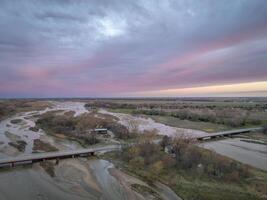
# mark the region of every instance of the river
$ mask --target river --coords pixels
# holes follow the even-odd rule
[[[99,159],[76,158],[72,159],[61,160],[58,164],[52,163],[47,171],[38,163],[31,165],[17,167],[9,169],[0,169],[0,200],[11,200],[15,199],[26,200],[46,200],[50,199],[65,200],[81,200],[90,199],[113,200],[134,199],[138,200],[153,199],[153,196],[144,196],[132,190],[131,185],[136,184],[144,185],[157,193],[165,200],[181,200],[169,187],[163,185],[159,188],[153,188],[137,178],[132,177],[114,168],[113,164],[108,161]],[[75,142],[62,139],[57,139],[47,135],[41,130],[37,131],[33,131],[28,128],[35,126],[35,122],[39,115],[51,110],[60,110],[64,112],[69,111],[74,111],[76,116],[88,112],[84,107],[84,103],[76,102],[52,102],[54,106],[41,111],[37,111],[20,113],[14,116],[0,122],[0,159],[7,157],[33,153],[33,141],[38,138],[56,147],[60,150],[75,149],[81,148],[81,146]],[[11,142],[16,143],[18,140],[26,142],[25,150],[21,152],[9,144]]]
[[[260,169],[267,170],[267,145],[265,144],[260,144],[259,140],[258,143],[248,142],[250,140],[245,140],[241,138],[234,138],[232,139],[227,139],[216,141],[212,141],[203,143],[199,146],[209,149],[213,150],[218,153],[239,161],[246,164],[253,166]]]

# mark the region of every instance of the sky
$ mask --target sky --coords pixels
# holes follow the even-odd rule
[[[33,97],[142,97],[220,96],[267,96],[267,0],[261,0],[116,0],[0,0],[0,98]]]

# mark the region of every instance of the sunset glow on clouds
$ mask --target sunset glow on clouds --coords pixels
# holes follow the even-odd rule
[[[108,97],[131,96],[267,96],[267,2],[263,0],[224,0],[220,1],[206,0],[201,1],[195,0],[152,1],[146,0],[129,1],[107,0],[100,1],[96,0],[89,1],[83,0],[45,0],[41,1],[27,0],[2,0],[0,8],[0,97]]]
[[[243,95],[255,97],[256,96],[267,96],[267,81],[263,82],[243,83],[239,84],[219,85],[200,87],[188,88],[176,89],[172,89],[153,91],[139,92],[135,93],[135,96],[152,97],[164,97],[168,96],[169,97],[182,96],[186,97],[203,96],[232,96],[236,97],[243,96]]]

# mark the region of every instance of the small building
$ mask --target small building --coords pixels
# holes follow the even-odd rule
[[[108,132],[109,131],[105,128],[98,128],[94,129],[94,132],[98,134],[107,134]]]

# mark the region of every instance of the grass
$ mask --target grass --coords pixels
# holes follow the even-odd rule
[[[224,125],[223,125],[206,122],[198,122],[186,120],[181,120],[181,119],[170,116],[150,116],[151,118],[157,122],[165,124],[170,126],[182,128],[199,130],[204,131],[209,133],[223,131],[229,130],[232,128]]]
[[[183,179],[179,181],[176,187],[174,188],[175,192],[179,194],[182,198],[187,199],[201,199],[210,200],[214,199],[219,200],[230,200],[234,199],[243,200],[255,200],[260,198],[256,195],[246,191],[246,190],[242,189],[242,187],[237,187],[230,184],[223,184],[211,182],[207,182],[199,181],[190,182],[185,179]]]

